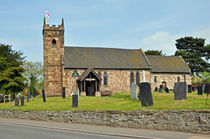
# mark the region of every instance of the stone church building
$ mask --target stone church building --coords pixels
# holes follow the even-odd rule
[[[160,86],[164,81],[169,89],[173,89],[174,83],[187,81],[187,84],[191,84],[191,78],[190,76],[191,72],[182,57],[176,56],[156,56],[146,55],[142,49],[130,49],[108,48],[85,47],[67,46],[64,45],[64,22],[62,18],[62,24],[57,26],[46,24],[45,20],[44,18],[43,32],[44,66],[44,88],[47,96],[61,96],[63,87],[65,87],[67,95],[69,95],[77,89],[80,91],[81,95],[94,96],[100,96],[101,91],[110,91],[113,93],[125,91],[130,91],[131,82],[135,82],[137,85],[142,82],[150,82],[153,89]]]

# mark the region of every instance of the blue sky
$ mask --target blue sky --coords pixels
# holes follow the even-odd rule
[[[64,18],[65,30],[65,46],[76,46],[99,47],[137,49],[142,48],[144,51],[153,49],[157,50],[161,50],[168,55],[173,55],[176,49],[175,44],[175,40],[181,37],[189,36],[206,38],[206,44],[210,44],[210,0],[129,0],[33,0],[0,0],[0,43],[11,44],[15,50],[21,50],[28,61],[42,61],[43,57],[43,47],[42,36],[43,18],[45,15],[45,7],[48,11],[51,17],[47,19],[47,24],[61,24],[61,19]]]

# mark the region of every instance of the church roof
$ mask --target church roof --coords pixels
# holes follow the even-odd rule
[[[71,47],[65,47],[64,52],[64,68],[84,68],[113,69],[150,69],[150,64],[144,53],[141,49],[127,49],[109,48],[105,48],[85,47],[75,47],[69,46]]]
[[[189,73],[191,72],[190,69],[182,58],[183,57],[177,56],[159,56],[151,55],[147,55],[148,58],[151,64],[152,68],[151,72],[167,73]]]

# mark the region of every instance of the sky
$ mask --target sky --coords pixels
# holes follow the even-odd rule
[[[99,47],[132,49],[155,50],[162,50],[165,55],[174,55],[175,51],[176,51],[175,40],[187,36],[197,37],[206,39],[206,44],[210,44],[210,0],[0,0],[0,43],[12,45],[12,48],[18,51],[22,51],[27,61],[43,61],[43,38],[42,34],[43,24],[43,19],[45,15],[45,8],[49,12],[50,16],[47,20],[47,24],[51,24],[60,25],[62,18],[64,18],[65,34],[65,46]]]

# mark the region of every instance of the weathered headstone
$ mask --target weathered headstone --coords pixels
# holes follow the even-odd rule
[[[159,91],[158,90],[158,87],[155,87],[155,92]]]
[[[209,94],[210,92],[210,84],[205,84],[204,90],[204,94],[205,93]]]
[[[43,88],[42,91],[43,102],[46,102],[45,92]]]
[[[197,86],[197,94],[199,95],[203,95],[203,93],[202,86]]]
[[[187,86],[186,82],[177,82],[179,83],[175,83],[174,86],[174,100],[179,100],[186,99],[187,95]]]
[[[163,91],[163,86],[161,85],[160,84],[159,91],[160,92],[162,93]]]
[[[192,91],[192,85],[188,85],[188,93],[191,93]]]
[[[29,102],[30,98],[30,92],[28,92],[27,97],[27,102]]]
[[[72,106],[73,108],[77,108],[78,106],[78,95],[72,95]]]
[[[65,96],[65,87],[63,87],[62,90],[62,97],[64,100]]]
[[[24,106],[24,96],[22,96],[20,97],[21,101],[21,106]]]
[[[153,105],[153,100],[152,95],[151,84],[146,82],[142,82],[144,83],[140,83],[139,88],[139,96],[138,96],[140,101],[141,101],[142,106],[146,106]]]
[[[130,95],[131,99],[137,99],[136,86],[134,82],[131,83],[130,91]]]
[[[15,100],[15,106],[19,106],[19,97],[16,97]]]
[[[166,93],[169,93],[169,89],[166,87],[165,89]]]
[[[0,102],[3,102],[3,95],[0,94]]]

